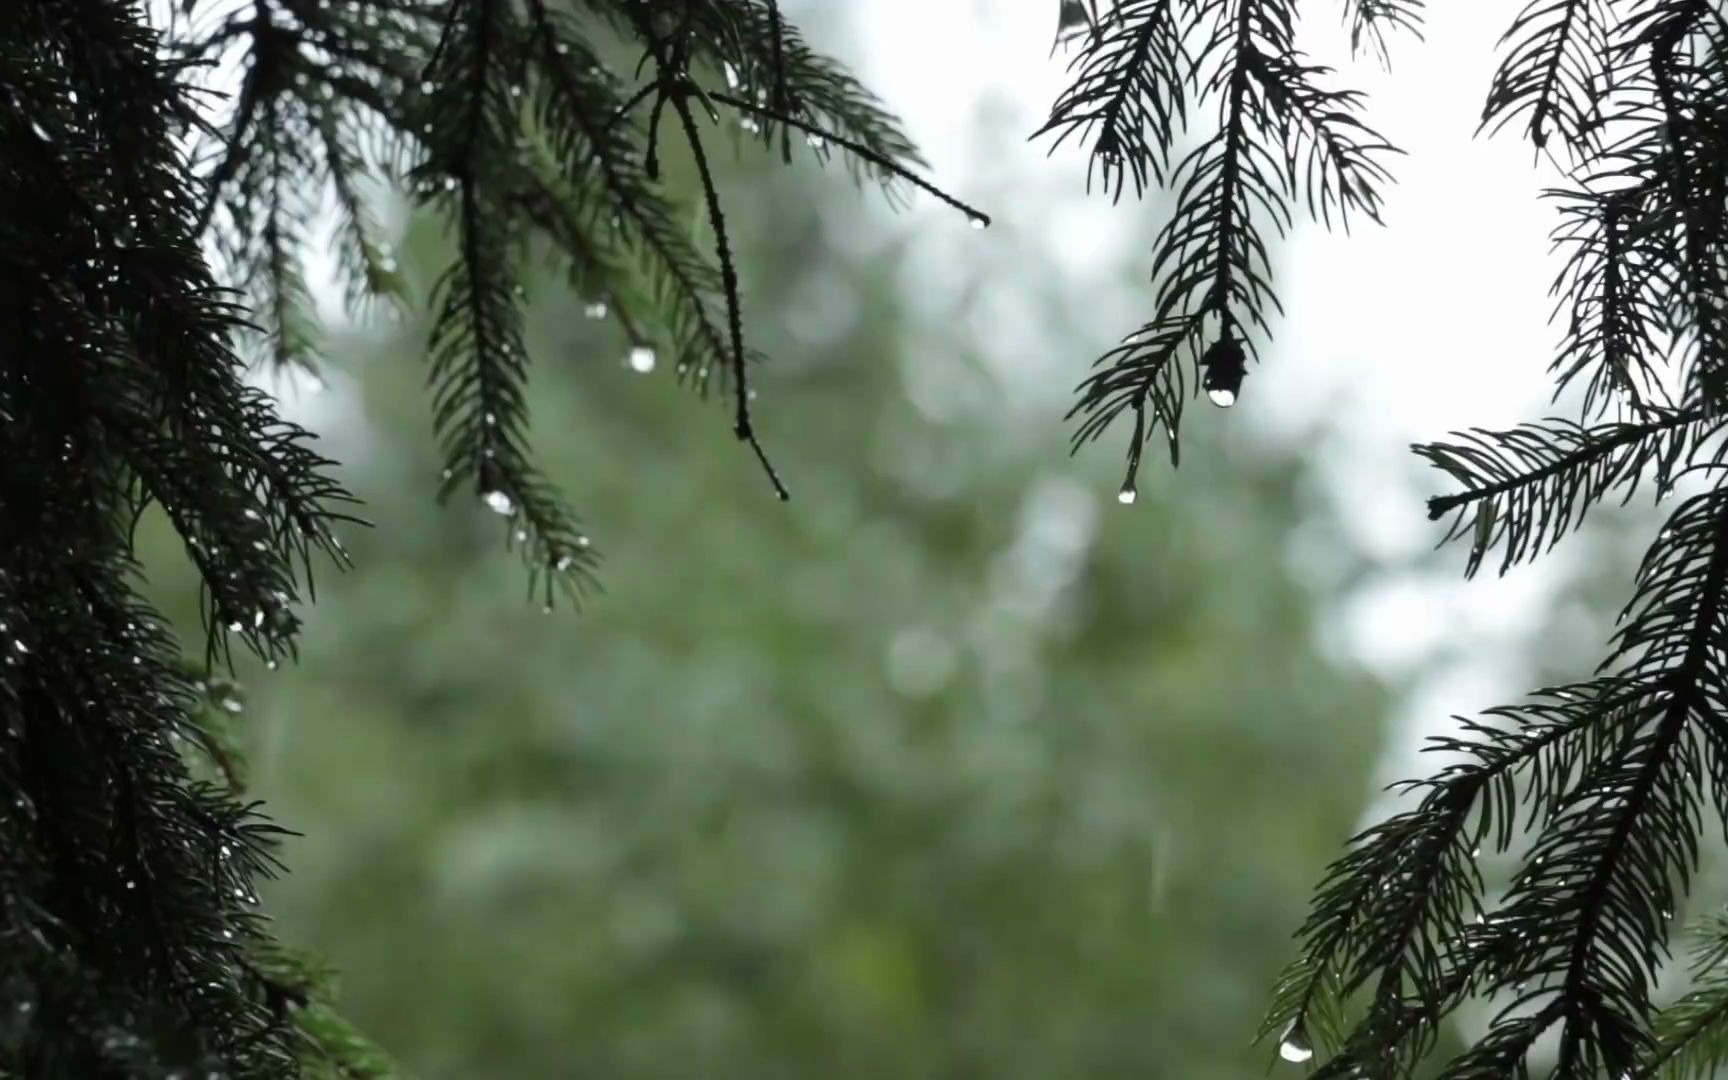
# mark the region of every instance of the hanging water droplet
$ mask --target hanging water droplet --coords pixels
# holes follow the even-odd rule
[[[25,643],[19,639],[15,639],[13,643],[15,650],[21,654],[28,654],[29,650]]]
[[[562,573],[570,570],[575,562],[573,555],[565,554],[559,557],[554,564],[555,570]]]
[[[740,86],[740,80],[737,70],[728,62],[723,65],[723,69],[726,82],[729,88],[736,89]]]
[[[1673,919],[1674,915],[1673,910],[1664,907],[1661,911],[1661,916],[1664,921],[1668,921]]]
[[[266,668],[271,671],[274,671],[278,669],[279,665],[278,661],[271,659],[266,662]]]
[[[589,537],[584,535],[577,538],[576,543],[581,547],[589,547],[591,542]]]
[[[605,301],[596,301],[588,304],[585,309],[585,314],[588,318],[597,320],[606,318],[610,309]]]
[[[437,88],[435,83],[430,80],[425,80],[421,82],[420,87],[422,94],[429,95],[433,94]]]
[[[495,427],[497,423],[497,419],[495,413],[489,411],[484,414],[484,422],[487,427]]]
[[[125,883],[125,888],[130,891],[136,889],[136,880],[128,879]]]
[[[244,627],[242,623],[238,620],[233,620],[227,625],[230,632],[238,633],[243,631]]]
[[[653,371],[656,365],[656,353],[652,348],[641,345],[633,347],[628,356],[629,366],[636,372],[645,374]]]
[[[1309,1061],[1315,1053],[1300,1020],[1294,1021],[1286,1030],[1279,1045],[1279,1055],[1284,1061],[1299,1064]]]
[[[225,843],[219,846],[219,855],[223,858],[227,858],[231,856],[232,850],[228,844]]]
[[[1202,354],[1201,362],[1204,372],[1202,384],[1214,406],[1228,408],[1236,403],[1243,378],[1246,374],[1246,352],[1242,343],[1227,330]]]
[[[1471,854],[1471,858],[1479,858],[1481,854],[1481,848],[1479,844],[1472,847]]]
[[[552,604],[544,604],[541,609],[542,615],[552,615],[554,611]]]
[[[232,696],[227,696],[221,700],[220,705],[223,710],[231,714],[240,714],[244,709],[244,704],[238,697]]]
[[[501,515],[509,515],[515,512],[515,504],[509,495],[501,490],[494,490],[483,493],[481,497],[483,502],[493,511]]]
[[[528,531],[524,528],[518,528],[513,535],[515,541],[519,543],[526,542],[528,538]]]
[[[970,225],[975,230],[981,230],[987,227],[988,220],[982,216],[974,215],[970,219]]]
[[[1119,503],[1126,505],[1134,504],[1137,499],[1137,490],[1131,486],[1125,486],[1119,490],[1117,498]]]

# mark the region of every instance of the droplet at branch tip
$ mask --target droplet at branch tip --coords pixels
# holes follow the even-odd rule
[[[1292,1022],[1282,1036],[1278,1049],[1279,1056],[1285,1061],[1297,1064],[1306,1063],[1314,1057],[1314,1051],[1300,1019]]]
[[[1137,476],[1141,460],[1142,448],[1145,436],[1145,402],[1143,396],[1135,399],[1133,405],[1135,422],[1128,454],[1127,470],[1117,496],[1119,503],[1131,506],[1137,499]]]

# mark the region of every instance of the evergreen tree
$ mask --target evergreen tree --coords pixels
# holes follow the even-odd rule
[[[0,387],[0,775],[13,798],[1,801],[0,1063],[17,1076],[294,1075],[322,1067],[366,1074],[369,1052],[320,1007],[317,979],[272,945],[251,902],[276,830],[245,803],[219,723],[228,684],[185,669],[165,622],[139,598],[131,529],[150,505],[171,519],[202,579],[206,667],[226,660],[235,641],[272,662],[290,657],[317,555],[344,560],[334,528],[358,522],[309,438],[243,378],[245,350],[277,366],[315,366],[320,344],[301,264],[314,216],[328,199],[341,215],[341,262],[354,303],[404,298],[369,192],[376,178],[395,179],[451,223],[457,255],[435,289],[428,372],[448,495],[468,488],[505,519],[543,601],[579,597],[598,567],[578,517],[537,470],[529,445],[518,259],[532,249],[558,259],[574,289],[702,391],[722,390],[733,429],[783,499],[789,495],[752,426],[751,349],[711,153],[715,121],[730,114],[786,160],[795,138],[901,193],[911,186],[986,225],[987,217],[922,180],[915,151],[874,98],[839,66],[808,48],[772,0],[254,0],[182,0],[164,24],[136,0],[17,0],[0,11],[0,226],[8,238]],[[1708,931],[1700,989],[1653,1022],[1649,991],[1710,810],[1728,812],[1728,740],[1720,719],[1728,490],[1682,500],[1650,550],[1603,669],[1436,743],[1457,760],[1416,787],[1421,803],[1360,836],[1327,877],[1267,1024],[1294,1061],[1327,1051],[1322,1075],[1406,1076],[1432,1047],[1442,1019],[1471,996],[1516,994],[1484,1039],[1444,1068],[1448,1077],[1527,1075],[1538,1038],[1557,1036],[1559,1078],[1705,1069],[1723,1042],[1722,927]],[[1728,199],[1728,21],[1710,0],[1536,0],[1514,21],[1483,124],[1521,121],[1536,148],[1566,158],[1559,237],[1572,256],[1556,287],[1570,316],[1556,383],[1587,382],[1583,415],[1416,448],[1463,486],[1428,507],[1471,541],[1468,574],[1498,549],[1503,571],[1556,541],[1605,495],[1712,469],[1724,370],[1724,204]],[[1041,133],[1084,142],[1106,193],[1171,186],[1178,208],[1154,242],[1151,316],[1082,385],[1076,446],[1132,416],[1124,501],[1133,499],[1143,446],[1162,428],[1173,465],[1191,385],[1222,407],[1234,402],[1275,308],[1265,228],[1284,233],[1299,202],[1323,222],[1376,215],[1389,147],[1359,117],[1366,103],[1296,52],[1291,0],[1065,0],[1057,14],[1076,78]],[[1418,23],[1420,0],[1348,3],[1353,42],[1386,57],[1386,32]],[[1490,911],[1474,854],[1519,843],[1535,831],[1523,871]],[[675,143],[695,160],[697,191],[668,191],[658,160]],[[1217,127],[1172,165],[1173,142],[1200,104],[1216,105]],[[197,80],[232,65],[242,74],[231,108],[209,110]],[[686,205],[706,224],[713,253],[689,240]],[[641,57],[634,66],[605,63],[612,42]]]

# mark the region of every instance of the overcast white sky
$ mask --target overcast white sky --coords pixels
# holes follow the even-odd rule
[[[1430,6],[1424,42],[1407,35],[1394,41],[1390,76],[1370,60],[1352,61],[1341,24],[1342,0],[1300,0],[1306,23],[1297,39],[1315,60],[1338,68],[1334,81],[1369,93],[1369,122],[1409,154],[1392,162],[1398,183],[1385,193],[1385,229],[1366,224],[1347,237],[1302,224],[1286,247],[1277,286],[1287,314],[1232,419],[1287,437],[1326,410],[1346,418],[1327,449],[1334,499],[1367,548],[1391,564],[1430,547],[1440,538],[1422,503],[1444,478],[1423,476],[1407,447],[1465,426],[1501,427],[1547,414],[1556,330],[1547,325],[1548,288],[1560,264],[1548,251],[1554,212],[1536,196],[1559,177],[1509,128],[1496,138],[1472,138],[1508,12],[1448,3]],[[1047,159],[1048,143],[982,138],[980,117],[1002,118],[1022,134],[1036,130],[1065,82],[1062,57],[1046,61],[1056,18],[1056,0],[860,0],[852,10],[862,42],[819,41],[862,66],[868,83],[899,113],[948,191],[993,193],[989,209],[1013,216],[1042,242],[1052,261],[1074,275],[1150,246],[1151,237],[1124,227],[1124,211],[1083,193],[1084,156],[1066,149]],[[1439,578],[1398,573],[1341,606],[1331,643],[1408,682],[1407,721],[1386,764],[1388,775],[1406,775],[1417,742],[1447,725],[1446,717],[1515,699],[1528,688],[1516,664],[1517,644],[1537,630],[1562,565],[1558,559],[1464,584],[1460,549]],[[927,260],[965,259],[950,229],[919,229],[939,237],[915,255]],[[1430,651],[1459,638],[1472,642],[1463,663],[1434,667]],[[914,220],[952,214],[924,200],[913,209]],[[1078,374],[1091,355],[1065,357]],[[1130,315],[1112,333],[1126,332],[1141,320]]]

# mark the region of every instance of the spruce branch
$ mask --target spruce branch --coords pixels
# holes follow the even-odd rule
[[[1343,1046],[1330,1066],[1349,1076],[1345,1063],[1384,1076],[1406,1076],[1431,1047],[1440,1019],[1480,977],[1482,958],[1516,940],[1517,927],[1501,919],[1486,923],[1480,901],[1483,883],[1475,862],[1485,845],[1505,851],[1525,824],[1548,817],[1564,798],[1577,762],[1592,753],[1601,737],[1603,717],[1625,707],[1630,690],[1617,680],[1603,679],[1589,683],[1540,689],[1526,705],[1488,710],[1497,725],[1455,717],[1466,737],[1433,737],[1425,749],[1456,761],[1431,778],[1398,784],[1404,792],[1425,791],[1419,806],[1361,832],[1351,843],[1353,849],[1330,867],[1299,935],[1303,942],[1298,985],[1280,985],[1264,1028],[1319,1033],[1323,1050]],[[1347,1040],[1339,1039],[1334,1022],[1317,1022],[1310,1014],[1317,1009],[1338,1013],[1337,1003],[1374,981],[1368,1013]]]
[[[1359,975],[1379,971],[1387,1008],[1376,1004],[1346,1046],[1352,1061],[1396,1064],[1401,1076],[1426,1047],[1406,1043],[1456,1004],[1448,996],[1466,989],[1515,995],[1484,1038],[1444,1070],[1447,1078],[1526,1075],[1536,1041],[1552,1029],[1559,1034],[1558,1078],[1622,1075],[1650,1054],[1649,990],[1666,952],[1666,925],[1697,861],[1703,817],[1700,782],[1726,731],[1715,718],[1728,624],[1728,495],[1719,490],[1689,499],[1676,509],[1637,576],[1638,600],[1628,607],[1604,665],[1619,671],[1553,694],[1560,705],[1497,713],[1516,725],[1504,730],[1468,724],[1472,739],[1439,740],[1436,747],[1468,756],[1435,779],[1421,807],[1365,834],[1370,840],[1339,865],[1317,898],[1310,928],[1305,957],[1311,971],[1338,963],[1336,955],[1359,956]],[[1449,834],[1473,802],[1475,836],[1505,849],[1516,836],[1514,808],[1528,803],[1525,826],[1540,832],[1500,908],[1484,916],[1487,937],[1472,943],[1472,930],[1456,926],[1456,914],[1477,903],[1481,885],[1467,864],[1448,865],[1412,837]],[[1423,911],[1405,924],[1423,927],[1415,940],[1420,964],[1399,973],[1408,945],[1395,954],[1371,945],[1401,921],[1367,912],[1348,925],[1376,881],[1405,868],[1420,883]]]
[[[1617,80],[1612,70],[1602,71],[1612,25],[1609,0],[1529,0],[1500,39],[1499,46],[1514,42],[1494,75],[1478,128],[1495,134],[1510,121],[1527,114],[1526,134],[1538,151],[1546,147],[1550,135],[1557,133],[1574,156],[1585,159],[1599,149],[1600,102]]]
[[[744,346],[738,278],[716,187],[698,131],[684,94],[674,91],[670,99],[695,159],[713,230],[727,298],[731,351],[732,386],[734,399],[734,435],[749,445],[769,479],[777,496],[783,501],[790,500],[790,494],[766,454],[754,430],[751,417],[746,355]]]
[[[1412,445],[1413,452],[1464,485],[1465,491],[1429,499],[1427,516],[1434,521],[1452,513],[1453,520],[1440,545],[1466,536],[1472,538],[1465,575],[1473,578],[1490,549],[1504,550],[1499,573],[1556,545],[1595,505],[1615,490],[1624,489],[1623,505],[1631,500],[1641,482],[1653,471],[1658,497],[1670,490],[1680,456],[1717,429],[1700,411],[1650,407],[1642,420],[1604,423],[1588,428],[1560,417],[1496,432],[1484,429],[1453,433],[1457,442]]]
[[[730,359],[726,338],[720,327],[725,301],[720,273],[691,247],[679,215],[644,168],[645,152],[638,147],[631,128],[610,118],[627,114],[620,89],[590,49],[570,17],[551,10],[542,0],[529,0],[536,58],[540,73],[534,116],[565,176],[605,194],[592,204],[609,228],[615,228],[648,274],[650,289],[672,339],[677,373],[705,394],[715,371],[727,371]]]
[[[516,279],[520,237],[516,222],[491,195],[510,180],[506,164],[516,156],[515,132],[525,66],[513,46],[524,32],[504,0],[464,0],[454,6],[428,78],[437,88],[427,105],[450,119],[429,141],[429,155],[417,175],[422,196],[450,203],[456,223],[458,253],[433,290],[438,313],[431,332],[430,354],[435,424],[442,438],[446,462],[440,498],[471,482],[488,508],[506,519],[508,542],[522,544],[524,560],[543,585],[544,603],[551,605],[557,584],[574,601],[589,582],[595,554],[580,524],[530,460],[526,444],[528,358],[521,327],[522,289]]]
[[[1127,0],[1093,13],[1087,24],[1085,43],[1068,65],[1075,80],[1054,103],[1049,119],[1031,138],[1055,132],[1051,154],[1069,138],[1091,142],[1088,188],[1097,169],[1103,190],[1118,201],[1131,180],[1136,197],[1143,195],[1149,181],[1164,185],[1169,154],[1179,130],[1185,129],[1188,88],[1194,77],[1194,63],[1184,45],[1196,22],[1194,4],[1149,0]]]
[[[1394,149],[1352,114],[1362,106],[1361,94],[1318,87],[1328,69],[1304,64],[1293,43],[1295,14],[1285,0],[1203,0],[1177,5],[1125,0],[1098,14],[1073,65],[1081,72],[1038,134],[1057,132],[1056,144],[1072,136],[1092,140],[1090,175],[1101,166],[1106,189],[1119,199],[1129,179],[1141,195],[1149,178],[1163,185],[1178,121],[1186,126],[1186,85],[1193,84],[1197,98],[1219,101],[1219,129],[1184,156],[1167,177],[1178,207],[1155,241],[1151,275],[1157,289],[1152,317],[1141,331],[1099,360],[1102,369],[1081,384],[1075,447],[1094,439],[1125,410],[1134,408],[1136,421],[1123,497],[1128,500],[1148,428],[1163,425],[1176,461],[1175,431],[1186,380],[1172,374],[1186,361],[1201,369],[1197,383],[1219,407],[1233,404],[1259,343],[1249,333],[1267,334],[1267,306],[1279,310],[1260,224],[1269,221],[1281,237],[1291,225],[1290,201],[1302,187],[1311,214],[1328,225],[1335,211],[1346,228],[1352,210],[1378,218],[1378,185],[1390,177],[1377,156]],[[1191,58],[1184,43],[1203,29],[1205,41]]]
[[[1728,955],[1728,920],[1720,912],[1691,927],[1693,989],[1659,1013],[1653,1024],[1655,1043],[1633,1074],[1635,1080],[1708,1080],[1728,1059],[1728,973],[1723,966],[1724,955]]]
[[[1654,270],[1666,261],[1656,233],[1642,225],[1636,189],[1602,191],[1582,187],[1546,190],[1543,196],[1563,202],[1560,212],[1564,222],[1553,232],[1554,248],[1571,247],[1573,252],[1549,292],[1560,297],[1554,315],[1570,304],[1566,335],[1549,371],[1558,371],[1553,400],[1557,400],[1577,376],[1590,374],[1582,409],[1585,417],[1597,417],[1612,403],[1620,403],[1642,415],[1651,403],[1668,405],[1652,360],[1658,350],[1654,336],[1664,317],[1651,287]]]
[[[893,159],[882,155],[867,145],[818,127],[799,118],[722,92],[710,91],[705,95],[710,99],[751,115],[775,121],[786,128],[803,131],[812,145],[824,147],[831,142],[873,166],[884,176],[889,176],[922,190],[963,213],[976,225],[987,228],[991,220],[989,215],[942,190]]]
[[[1345,0],[1343,22],[1349,28],[1352,56],[1359,56],[1363,50],[1365,40],[1384,69],[1390,69],[1390,57],[1385,35],[1390,30],[1406,30],[1420,41],[1424,40],[1421,30],[1425,0]]]

